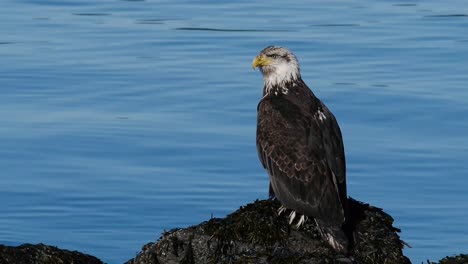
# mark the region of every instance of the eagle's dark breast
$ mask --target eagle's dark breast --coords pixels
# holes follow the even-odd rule
[[[340,129],[334,116],[328,109],[310,90],[301,79],[294,84],[287,84],[289,89],[287,94],[278,93],[265,96],[260,102],[258,106],[257,139],[257,148],[261,162],[268,172],[272,191],[279,201],[286,207],[308,216],[314,217],[319,220],[333,226],[341,226],[345,219],[347,197],[346,192],[345,159],[341,133]]]

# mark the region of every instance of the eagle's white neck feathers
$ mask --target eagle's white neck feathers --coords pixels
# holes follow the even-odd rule
[[[300,78],[300,74],[299,67],[297,61],[291,61],[287,63],[285,62],[279,64],[267,66],[272,68],[269,71],[265,73],[263,77],[264,81],[265,92],[268,93],[272,92],[273,87],[278,87],[283,94],[288,94],[288,88],[286,87],[286,83],[292,83]]]

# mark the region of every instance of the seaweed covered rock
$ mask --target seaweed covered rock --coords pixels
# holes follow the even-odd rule
[[[464,254],[459,254],[461,255],[446,257],[444,258],[439,261],[438,264],[467,264],[468,262],[468,255]],[[430,262],[429,261],[426,263],[431,264],[436,264],[438,263]]]
[[[104,263],[95,257],[75,251],[62,250],[56,247],[39,244],[35,245],[29,244],[24,244],[16,247],[0,245],[0,264],[11,264],[13,263],[18,264],[22,263],[26,264],[61,264],[65,263],[82,264],[102,264]]]
[[[164,233],[158,242],[145,245],[137,256],[126,263],[131,264],[184,263],[190,264],[207,263],[335,263],[377,263],[402,264],[411,262],[402,254],[403,243],[397,234],[400,230],[392,226],[393,218],[379,209],[349,198],[351,216],[348,227],[352,234],[354,241],[349,257],[337,254],[323,241],[316,227],[315,223],[312,218],[299,228],[289,225],[285,215],[278,216],[277,211],[280,205],[278,201],[268,200],[256,201],[241,208],[223,219],[215,218],[201,224],[183,229],[175,229]]]

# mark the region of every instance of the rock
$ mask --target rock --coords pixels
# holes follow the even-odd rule
[[[63,264],[67,263],[80,264],[102,264],[104,263],[95,257],[75,251],[62,250],[56,247],[39,244],[34,245],[30,244],[24,244],[16,247],[0,245],[0,264]]]
[[[312,218],[299,229],[288,224],[285,215],[277,217],[277,211],[280,205],[277,201],[267,200],[256,201],[243,207],[222,219],[214,218],[195,226],[182,229],[176,229],[163,233],[162,237],[156,242],[145,245],[136,257],[126,262],[126,264],[157,264],[240,263],[244,264],[251,263],[260,264],[264,263],[275,264],[300,263],[321,264],[327,263],[388,264],[412,264],[403,254],[402,250],[404,243],[398,236],[399,229],[393,227],[393,218],[380,209],[349,198],[349,204],[352,217],[348,228],[352,234],[354,240],[349,257],[336,254],[321,238]],[[98,258],[75,251],[64,250],[59,248],[42,244],[24,244],[16,247],[0,245],[0,264],[104,264]],[[446,257],[436,263],[427,260],[427,264],[468,264],[468,255],[461,254],[457,256]]]
[[[439,261],[438,264],[467,264],[468,262],[468,255],[464,254],[461,254],[457,256],[447,257],[444,258]],[[438,263],[430,262],[429,261],[426,263],[431,264],[436,264]]]
[[[354,238],[354,243],[348,257],[336,254],[322,239],[318,232],[314,220],[310,219],[299,229],[288,224],[286,215],[278,216],[277,211],[280,205],[278,201],[266,200],[256,201],[241,208],[223,219],[215,218],[195,226],[182,229],[175,229],[164,233],[157,242],[146,244],[134,259],[129,260],[126,264],[148,264],[171,263],[196,264],[201,263],[337,263],[380,263],[397,264],[412,263],[401,253],[404,244],[398,235],[399,229],[392,226],[393,218],[380,209],[349,198],[351,216],[349,227]]]

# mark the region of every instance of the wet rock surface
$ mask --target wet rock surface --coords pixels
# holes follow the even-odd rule
[[[464,254],[459,254],[461,255],[446,257],[442,259],[437,263],[428,261],[429,264],[467,264],[468,262],[468,255]]]
[[[104,264],[98,258],[75,251],[64,250],[59,248],[42,244],[38,244],[34,245],[30,244],[25,244],[16,247],[0,245],[0,264],[63,264],[67,263],[80,264]]]
[[[128,261],[127,264],[186,263],[323,263],[411,263],[402,253],[403,243],[398,235],[399,229],[392,226],[393,218],[378,208],[349,199],[352,214],[350,225],[354,242],[349,256],[338,255],[323,241],[313,220],[309,219],[304,226],[297,228],[288,224],[286,215],[277,216],[277,211],[280,205],[277,201],[268,200],[256,201],[241,208],[223,219],[215,218],[196,226],[183,229],[175,229],[164,233],[158,242],[146,244],[140,253],[133,259]]]

